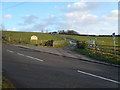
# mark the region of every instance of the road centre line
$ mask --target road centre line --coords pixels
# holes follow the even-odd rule
[[[13,53],[14,53],[14,51],[8,50],[7,49],[8,52]]]
[[[91,76],[105,80],[118,84],[120,84],[120,82],[110,79],[100,76],[89,73],[79,70],[77,70],[77,72]]]

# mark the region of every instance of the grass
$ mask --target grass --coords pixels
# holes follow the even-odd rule
[[[114,45],[113,38],[114,37],[103,37],[95,36],[97,37],[89,36],[83,36],[69,35],[60,35],[74,40],[76,41],[79,40],[85,41],[89,41],[90,39],[95,40],[96,44],[104,45],[108,45],[113,46]],[[118,37],[116,37],[116,45],[119,46],[119,43],[118,43],[120,40],[120,38]]]
[[[88,36],[83,36],[69,35],[62,35],[60,36],[64,36],[64,37],[72,39],[76,41],[78,40],[85,41],[89,41],[91,38],[91,40],[95,40],[95,43],[99,45],[104,45],[113,46],[113,47],[99,46],[96,47],[101,48],[105,49],[103,48],[108,49],[114,49],[114,44],[113,37],[102,37],[96,36],[98,37]],[[116,37],[116,46],[120,46],[119,41],[120,43],[120,37]],[[116,50],[120,50],[120,47],[116,47]],[[105,51],[109,51],[111,50],[107,50]]]
[[[63,47],[69,44],[69,41],[67,40],[63,40],[61,41],[63,42],[59,41],[54,45],[55,48],[59,47]]]
[[[32,41],[30,40],[31,36],[35,35],[36,36],[38,37],[38,41],[37,42],[38,46],[44,46],[45,42],[47,42],[49,40],[60,41],[65,40],[59,37],[57,37],[53,35],[48,33],[44,33],[32,32],[22,32],[8,31],[2,31],[2,36],[6,38],[3,40],[3,42],[8,43],[16,44],[29,45],[36,45],[36,41]],[[68,44],[67,40],[66,42],[63,43],[65,44],[60,45],[60,44],[57,46],[55,47],[62,47],[67,44]]]
[[[80,41],[89,41],[90,39],[95,40],[96,44],[98,44],[98,45],[108,45],[108,46],[97,46],[97,48],[99,48],[100,50],[98,51],[97,50],[91,50],[91,49],[79,49],[79,48],[76,48],[76,51],[88,56],[97,59],[98,60],[104,61],[109,63],[120,64],[120,55],[118,55],[120,51],[120,48],[119,47],[120,47],[120,45],[118,43],[120,41],[120,37],[116,37],[116,46],[119,46],[119,47],[116,47],[116,50],[119,50],[119,51],[116,51],[117,54],[116,55],[114,55],[114,51],[113,51],[114,50],[114,47],[109,47],[109,46],[114,46],[114,42],[113,39],[112,39],[113,37],[99,37],[98,35],[97,37],[93,37],[93,36],[60,35],[70,39],[69,38],[75,40],[75,41],[80,40]],[[107,50],[107,49],[113,49],[113,50]],[[101,49],[101,48],[103,48]]]
[[[2,89],[9,88],[15,88],[11,82],[5,77],[2,77]]]
[[[119,64],[120,66],[120,56],[118,55],[114,56],[116,55],[109,55],[106,53],[97,52],[93,50],[85,49],[80,49],[76,48],[75,51],[79,52],[92,58],[102,61],[109,63],[115,64]]]
[[[88,36],[83,36],[69,35],[62,35],[60,36],[64,36],[64,37],[72,39],[76,41],[80,40],[81,41],[89,41],[91,38],[91,40],[95,40],[95,43],[98,45],[104,45],[113,46],[113,47],[97,46],[97,47],[101,48],[110,49],[114,49],[114,45],[113,37],[102,37],[96,36],[98,37]],[[120,43],[120,37],[116,37],[116,46],[120,46],[119,41]],[[118,47],[116,47],[116,50],[120,50],[120,48]]]

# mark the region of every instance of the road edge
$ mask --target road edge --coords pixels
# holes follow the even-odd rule
[[[63,55],[56,54],[51,52],[45,52],[43,53],[47,53],[59,56],[70,58],[76,59],[89,62],[94,63],[96,63],[110,66],[117,67],[118,67],[119,69],[120,65],[113,64],[104,62],[104,61],[90,60],[77,58]],[[19,45],[21,46],[18,45],[6,43],[7,44],[12,45],[17,47],[29,49],[41,52],[42,52],[44,51],[37,50],[24,45]]]

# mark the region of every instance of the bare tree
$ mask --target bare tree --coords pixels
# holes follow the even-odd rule
[[[0,26],[0,31],[5,31],[5,27],[2,23]]]

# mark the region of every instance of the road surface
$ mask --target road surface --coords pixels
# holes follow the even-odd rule
[[[119,80],[118,79],[118,69],[117,67],[109,66],[101,64],[84,61],[72,58],[65,57],[61,56],[38,51],[29,49],[21,48],[13,45],[3,44],[2,58],[2,62],[3,74],[5,74],[17,88],[118,88],[120,84]]]

